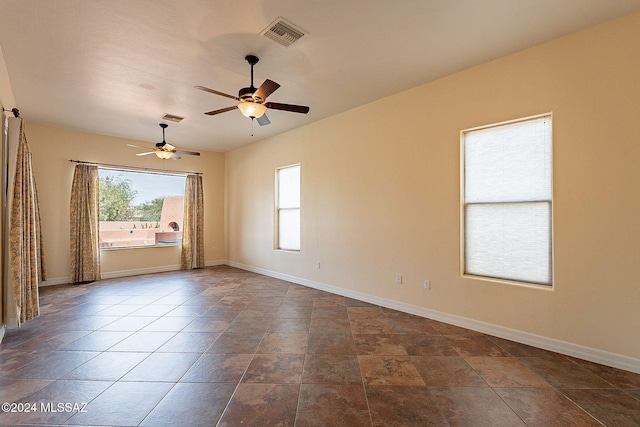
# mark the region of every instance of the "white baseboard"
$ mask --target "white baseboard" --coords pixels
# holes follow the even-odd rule
[[[107,279],[132,276],[147,274],[159,273],[180,270],[181,266],[179,265],[167,265],[169,266],[164,266],[114,271],[101,273],[101,279]],[[70,277],[61,277],[59,278],[48,279],[39,283],[39,287],[51,286],[55,285],[68,284],[72,281]],[[205,267],[224,265],[228,264],[226,260],[214,260],[210,261],[205,261]]]
[[[640,360],[626,356],[538,335],[512,329],[459,316],[433,310],[401,302],[375,296],[313,281],[235,262],[229,260],[228,265],[234,267],[317,289],[392,309],[435,320],[517,342],[593,362],[636,373],[640,373]]]

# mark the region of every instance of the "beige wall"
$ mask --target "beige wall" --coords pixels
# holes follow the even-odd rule
[[[38,189],[42,222],[45,260],[48,280],[55,283],[70,277],[69,232],[69,215],[70,193],[75,163],[70,163],[69,159],[129,166],[182,171],[202,172],[205,204],[205,262],[225,261],[226,257],[224,246],[224,173],[225,165],[224,154],[201,151],[201,157],[184,156],[180,161],[163,161],[154,156],[136,157],[137,149],[126,147],[128,143],[150,147],[152,143],[131,140],[39,125],[26,122],[26,133],[33,157],[33,167]],[[104,277],[131,272],[140,272],[180,265],[180,247],[159,247],[153,248],[101,251],[101,271]]]
[[[442,79],[227,154],[227,187],[228,249],[230,261],[345,289],[620,355],[640,360],[640,193],[640,54],[640,14],[635,14],[527,50]],[[459,130],[547,112],[553,112],[554,140],[554,233],[555,287],[549,290],[463,278],[459,275]],[[274,168],[300,162],[302,169],[302,249],[299,254],[273,251]],[[433,290],[422,290],[423,279],[431,279]],[[395,284],[395,275],[403,274],[404,284]]]

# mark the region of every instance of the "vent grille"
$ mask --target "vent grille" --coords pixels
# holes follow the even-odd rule
[[[183,120],[185,118],[175,115],[170,114],[166,113],[168,114],[163,115],[161,119],[177,123]]]
[[[281,17],[279,17],[264,30],[260,34],[265,36],[273,40],[286,47],[288,47],[295,42],[304,36],[306,32],[285,19]]]

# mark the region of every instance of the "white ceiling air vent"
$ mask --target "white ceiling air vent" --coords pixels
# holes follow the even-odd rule
[[[182,117],[175,115],[170,114],[166,113],[168,114],[163,115],[161,119],[164,120],[165,120],[178,123],[184,119],[184,117]]]
[[[291,45],[305,35],[305,31],[281,17],[279,17],[264,30],[260,34],[265,36],[273,40],[286,47]]]

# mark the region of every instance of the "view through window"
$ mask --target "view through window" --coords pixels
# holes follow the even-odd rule
[[[184,208],[185,176],[148,172],[99,168],[99,197],[100,211],[99,236],[100,248],[150,247],[148,246],[176,245],[181,243]]]

